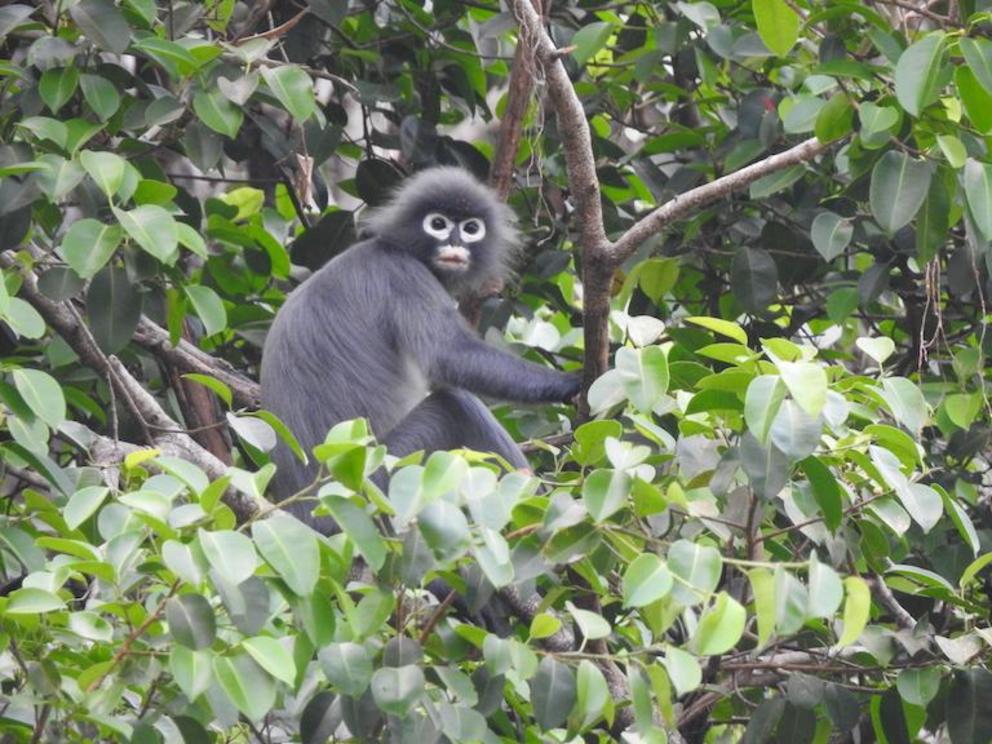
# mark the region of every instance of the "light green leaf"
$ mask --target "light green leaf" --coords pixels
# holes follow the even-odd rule
[[[242,641],[242,645],[259,665],[268,673],[292,687],[295,681],[296,673],[296,666],[293,658],[284,645],[274,638],[266,636],[256,636]]]
[[[213,659],[213,673],[222,690],[239,711],[252,721],[258,721],[272,709],[276,699],[276,688],[273,678],[246,653],[240,653],[234,656],[218,656]]]
[[[288,514],[277,512],[265,519],[253,522],[251,530],[253,539],[258,550],[266,561],[280,576],[294,593],[300,596],[306,596],[312,593],[318,579],[320,564],[319,548],[316,535],[310,528]]]
[[[783,0],[752,0],[752,6],[759,36],[769,50],[779,56],[785,56],[797,41],[801,20],[794,10]]]
[[[737,644],[743,634],[746,620],[746,610],[726,592],[720,592],[717,596],[715,603],[704,612],[692,640],[693,645],[700,655],[718,655],[727,652]]]
[[[31,408],[32,412],[53,429],[58,428],[66,418],[66,403],[61,387],[57,381],[46,373],[39,370],[21,368],[13,371],[12,375],[15,386],[26,404]]]
[[[128,211],[115,208],[114,213],[127,233],[141,248],[167,265],[173,265],[178,257],[178,232],[174,218],[161,205],[145,204]]]
[[[125,173],[126,161],[114,153],[102,151],[83,150],[79,155],[79,159],[83,167],[104,193],[109,200],[115,195],[122,185]]]
[[[787,388],[792,397],[799,406],[813,418],[818,417],[826,403],[828,387],[828,380],[825,369],[820,365],[813,362],[788,362],[778,360],[776,365]]]
[[[90,279],[108,262],[123,238],[123,230],[119,224],[108,225],[91,218],[84,218],[73,223],[65,234],[59,251],[72,269],[83,279]]]
[[[109,488],[100,486],[89,486],[76,491],[67,502],[63,511],[63,516],[68,527],[74,530],[82,524],[97,511],[109,494]]]
[[[252,541],[243,534],[229,530],[210,532],[200,529],[198,533],[199,542],[205,556],[213,569],[217,571],[223,578],[232,584],[237,585],[253,575],[260,562]]]
[[[671,591],[674,581],[672,574],[658,556],[652,553],[644,553],[635,558],[628,566],[623,577],[623,603],[625,607],[643,607],[664,597]]]
[[[610,36],[613,32],[613,24],[605,22],[593,22],[582,27],[572,36],[571,44],[574,48],[572,54],[579,65],[583,65],[605,46]]]
[[[975,225],[982,234],[986,240],[992,240],[992,164],[982,163],[969,159],[965,165],[963,179],[969,210]]]
[[[849,576],[844,579],[844,584],[846,596],[843,613],[843,631],[836,645],[837,648],[843,648],[857,641],[867,624],[869,617],[871,602],[870,590],[866,582],[858,576]]]
[[[7,604],[2,613],[8,615],[32,615],[63,610],[65,605],[61,598],[55,594],[44,589],[28,587],[24,587],[14,591],[9,595]]]
[[[207,92],[200,90],[194,96],[193,103],[194,111],[203,123],[211,129],[232,139],[236,136],[243,122],[243,114],[241,109],[233,104],[218,90]]]
[[[227,329],[227,314],[223,302],[214,290],[209,287],[201,285],[184,285],[183,288],[194,309],[204,325],[207,337]]]

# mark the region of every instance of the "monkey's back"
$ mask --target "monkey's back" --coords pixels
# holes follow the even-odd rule
[[[427,386],[415,363],[398,345],[390,315],[397,311],[391,291],[393,275],[408,262],[386,250],[373,240],[349,248],[296,288],[279,311],[266,339],[261,368],[262,407],[273,412],[292,430],[306,451],[322,442],[328,430],[339,421],[360,417],[368,418],[374,433],[382,437],[427,394]],[[312,481],[317,468],[303,468],[286,446],[280,444],[273,455],[278,469],[274,487],[278,496],[287,497]]]

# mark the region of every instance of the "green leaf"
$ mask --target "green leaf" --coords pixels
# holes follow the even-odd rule
[[[743,245],[736,250],[731,269],[731,287],[744,309],[753,314],[763,314],[776,299],[778,294],[778,272],[775,262],[765,250]]]
[[[116,154],[104,151],[83,150],[79,156],[80,161],[86,171],[110,200],[120,188],[124,180],[126,161]]]
[[[58,382],[44,371],[23,368],[14,370],[12,374],[14,385],[24,401],[31,409],[35,415],[53,429],[57,429],[66,419],[66,404],[62,389]]]
[[[216,636],[216,619],[213,608],[204,596],[194,593],[190,593],[168,599],[165,615],[171,635],[179,644],[194,650],[208,648],[213,642]]]
[[[683,605],[690,606],[697,605],[707,600],[709,596],[718,586],[723,566],[722,559],[718,550],[714,548],[697,544],[685,539],[680,539],[670,546],[668,557],[668,568],[676,579],[672,591],[672,597]]]
[[[906,49],[899,58],[895,71],[895,88],[896,96],[903,109],[917,118],[929,104],[936,100],[945,47],[943,34],[939,32],[932,32]]]
[[[903,669],[899,674],[896,681],[897,688],[901,696],[907,703],[925,708],[936,696],[939,690],[941,679],[941,673],[938,669],[924,667]]]
[[[376,571],[382,568],[388,552],[386,545],[370,516],[348,499],[336,496],[322,496],[321,501],[329,510],[337,523],[366,560],[371,568]],[[455,519],[448,527],[452,530],[448,535],[452,541],[449,545],[459,544],[466,545],[469,535],[463,514],[461,520]],[[433,524],[429,521],[426,526],[425,539],[432,548],[436,545],[444,545],[446,538],[442,535],[437,537],[432,530]],[[452,511],[461,515],[461,511],[447,503]]]
[[[842,92],[831,97],[826,104],[820,111],[817,117],[814,130],[817,139],[825,143],[834,141],[844,137],[852,131],[853,127],[854,109],[848,96]]]
[[[33,615],[56,611],[65,610],[65,605],[61,598],[51,592],[38,588],[24,587],[10,593],[6,606],[3,610],[4,615]]]
[[[797,362],[777,361],[776,365],[790,394],[797,404],[807,413],[814,418],[819,416],[826,404],[828,388],[828,380],[825,369],[820,365],[813,362]]]
[[[305,122],[316,110],[316,105],[313,82],[307,73],[299,67],[294,65],[286,65],[274,68],[263,67],[261,71],[265,81],[274,95],[288,112],[299,122]]]
[[[737,323],[718,318],[704,317],[685,317],[685,322],[700,326],[714,332],[732,339],[744,346],[747,346],[749,342],[746,331]]]
[[[3,316],[17,335],[23,338],[32,339],[39,339],[45,334],[46,326],[44,319],[32,305],[17,297],[11,297],[8,301],[8,306]]]
[[[591,517],[597,522],[603,522],[627,504],[627,497],[630,492],[631,480],[628,474],[623,471],[608,469],[596,469],[585,480],[582,487],[582,500]]]
[[[232,139],[236,136],[241,127],[243,120],[243,114],[241,109],[230,102],[220,91],[216,89],[210,92],[199,91],[194,95],[193,102],[194,111],[203,123],[211,129]]]
[[[992,706],[988,705],[992,697],[992,673],[983,668],[955,669],[953,680],[948,690],[945,704],[947,729],[952,744],[975,744],[992,740]]]
[[[918,434],[929,418],[929,408],[920,388],[911,381],[903,377],[892,377],[882,379],[882,396],[896,420],[914,434]]]
[[[213,659],[213,667],[214,677],[226,695],[239,711],[252,721],[258,721],[270,711],[276,701],[276,688],[273,678],[266,672],[245,652],[230,657],[218,656]]]
[[[623,603],[625,607],[642,607],[665,597],[672,589],[674,582],[673,576],[659,557],[651,553],[644,553],[635,558],[628,566],[623,577]]]
[[[85,218],[72,223],[62,241],[60,252],[72,269],[83,279],[89,279],[96,275],[110,259],[121,241],[123,230],[119,224],[108,225],[91,218]]]
[[[747,574],[754,598],[755,613],[758,633],[758,647],[762,648],[768,643],[775,629],[776,613],[775,578],[770,570],[763,568],[750,569]]]
[[[146,204],[129,211],[114,208],[114,213],[127,233],[141,248],[167,265],[173,265],[178,257],[178,233],[175,220],[165,209],[158,205]]]
[[[875,165],[872,171],[869,198],[872,213],[881,227],[889,233],[894,233],[913,219],[926,197],[930,184],[933,169],[928,161],[914,159],[902,152],[890,151],[884,154]]]
[[[110,492],[109,488],[101,486],[90,486],[79,489],[71,496],[63,511],[63,516],[69,529],[74,530],[81,525],[96,512],[106,499]]]
[[[183,378],[195,382],[208,388],[218,395],[226,404],[230,408],[233,404],[233,395],[230,387],[221,381],[211,376],[197,373],[188,373],[183,375]]]
[[[663,660],[663,664],[676,690],[677,695],[681,696],[698,688],[702,681],[702,670],[698,661],[693,655],[675,646],[668,646],[665,651],[665,656]]]
[[[114,85],[107,79],[98,75],[90,74],[83,74],[80,78],[80,84],[84,98],[89,106],[98,117],[104,122],[116,113],[120,105],[120,96]]]
[[[368,687],[373,674],[372,660],[364,647],[356,643],[345,642],[341,643],[332,643],[321,649],[318,656],[321,667],[327,680],[341,693],[355,697],[362,695]]]
[[[205,556],[213,569],[217,571],[225,580],[236,586],[253,575],[259,564],[259,560],[252,541],[243,534],[229,530],[210,532],[200,529],[198,533],[199,542]]]
[[[183,288],[194,309],[204,325],[207,337],[227,329],[227,314],[223,302],[214,290],[209,287],[201,285],[184,285]]]
[[[131,281],[124,268],[110,265],[98,272],[93,278],[87,292],[86,304],[90,330],[101,349],[108,354],[115,354],[127,345],[133,335],[141,316],[143,301],[142,295]]]
[[[37,10],[37,6],[32,6],[17,4],[11,4],[0,8],[0,41],[2,41],[11,31],[27,22],[27,19]]]
[[[174,645],[169,656],[169,671],[182,692],[192,701],[208,690],[213,679],[211,664],[212,653],[208,650],[195,651],[183,645]]]
[[[692,640],[695,649],[701,655],[717,655],[725,653],[734,647],[743,635],[746,619],[746,609],[725,592],[720,592],[714,604],[704,612]]]
[[[638,410],[645,413],[650,412],[661,400],[668,388],[669,380],[669,369],[664,351],[658,346],[650,346],[642,349],[634,349],[623,347],[617,351],[615,363],[618,376],[621,381],[627,397]]]
[[[103,643],[110,643],[113,639],[113,628],[109,622],[100,616],[97,612],[89,611],[81,611],[70,613],[68,621],[70,630],[80,637]]]
[[[810,482],[813,494],[822,514],[825,526],[833,533],[839,528],[843,515],[842,490],[832,472],[817,457],[808,457],[799,464]]]
[[[261,667],[275,678],[279,679],[292,687],[295,683],[296,667],[294,659],[284,645],[274,638],[265,636],[257,636],[243,640],[241,644]]]
[[[817,215],[812,224],[811,231],[811,238],[816,249],[827,262],[831,261],[843,252],[850,243],[853,235],[853,226],[850,220],[845,219],[830,211],[825,211]]]
[[[62,107],[74,94],[79,82],[79,69],[72,66],[47,70],[42,74],[38,86],[38,93],[53,114],[57,114]]]
[[[579,664],[576,676],[576,702],[575,711],[583,717],[581,727],[589,726],[597,720],[612,700],[606,680],[601,671],[589,659],[582,659]]]
[[[752,7],[754,14],[758,33],[765,45],[770,51],[779,56],[785,56],[797,41],[801,20],[792,8],[783,0],[752,0]]]
[[[576,700],[576,682],[574,674],[570,667],[549,656],[545,656],[539,664],[537,674],[530,680],[531,702],[536,720],[541,727],[546,730],[558,727],[566,719]]]
[[[978,38],[960,38],[959,47],[971,72],[989,94],[992,94],[992,40],[980,37]]]
[[[864,580],[857,576],[848,576],[844,581],[845,592],[846,596],[843,613],[843,631],[836,645],[837,648],[843,648],[858,640],[867,624],[869,618],[871,602],[870,589]]]
[[[320,559],[317,538],[313,530],[288,514],[277,512],[262,520],[256,521],[252,524],[251,531],[256,546],[264,559],[279,575],[294,593],[300,596],[306,596],[312,593],[319,577]]]
[[[992,164],[982,163],[969,159],[965,165],[963,180],[969,211],[976,226],[986,240],[992,240]]]
[[[806,614],[809,617],[819,617],[831,619],[840,606],[844,596],[844,588],[838,575],[831,567],[818,561],[814,552],[811,557],[810,562],[808,592],[809,602]]]
[[[772,424],[784,399],[787,389],[779,375],[761,375],[751,380],[748,386],[745,397],[744,416],[748,428],[757,440],[764,445],[768,444]]]
[[[593,22],[580,28],[572,37],[571,44],[574,48],[572,54],[579,65],[583,65],[605,46],[613,31],[613,24],[605,22]]]
[[[123,15],[111,0],[81,0],[69,9],[70,14],[82,32],[95,44],[102,49],[117,54],[123,54],[130,43],[130,29]]]
[[[972,581],[977,577],[978,573],[992,562],[992,552],[988,552],[977,558],[968,565],[963,572],[959,580],[959,586],[963,589]]]
[[[370,685],[373,698],[379,708],[390,715],[406,716],[419,701],[425,691],[426,681],[420,667],[413,665],[381,668],[373,674]]]

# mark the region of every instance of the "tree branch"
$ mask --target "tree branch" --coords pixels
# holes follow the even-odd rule
[[[117,358],[106,355],[97,345],[85,324],[80,323],[75,309],[68,303],[52,301],[39,290],[34,272],[30,270],[22,270],[23,282],[18,294],[41,314],[47,324],[60,335],[79,357],[82,363],[108,378],[116,392],[145,427],[149,445],[177,455],[197,465],[213,480],[226,474],[227,467],[217,458],[198,444],[187,434],[175,431],[181,427],[165,411],[158,402],[124,366]],[[258,508],[254,501],[229,489],[224,500],[241,519],[246,518]],[[0,255],[0,267],[7,269],[22,268],[8,252]]]
[[[603,222],[599,182],[597,177],[589,127],[584,108],[558,55],[558,50],[546,31],[541,17],[528,0],[513,0],[513,10],[522,30],[519,43],[531,48],[544,71],[549,95],[558,119],[569,184],[576,206],[583,252],[587,258],[593,252],[604,252],[608,245]]]
[[[809,161],[829,147],[815,138],[811,138],[785,151],[776,154],[675,197],[656,209],[627,230],[609,249],[610,259],[617,266],[635,252],[639,245],[671,224],[694,213],[703,207],[747,186],[763,177]]]
[[[234,400],[239,406],[256,410],[260,404],[260,386],[252,380],[243,376],[222,360],[212,356],[182,338],[177,345],[173,346],[168,332],[147,318],[142,316],[134,335],[133,341],[173,366],[188,372],[210,375],[218,379],[231,389]]]

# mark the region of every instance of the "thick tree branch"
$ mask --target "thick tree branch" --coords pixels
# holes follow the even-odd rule
[[[521,28],[520,43],[532,49],[545,74],[547,89],[558,119],[569,184],[576,206],[580,231],[580,239],[584,255],[605,251],[608,242],[604,229],[599,182],[597,176],[590,132],[585,112],[558,54],[558,50],[545,29],[542,19],[529,0],[514,0],[513,9]]]
[[[172,346],[168,332],[147,318],[142,316],[133,338],[134,342],[141,346],[173,366],[186,372],[210,375],[218,379],[231,389],[234,401],[241,407],[255,409],[259,407],[260,399],[260,387],[257,383],[235,371],[231,366],[207,353],[185,340],[180,339],[179,344]]]
[[[614,244],[606,237],[596,166],[586,114],[561,60],[564,50],[558,50],[529,0],[513,0],[512,9],[520,27],[519,44],[533,50],[544,73],[549,96],[556,114],[560,136],[565,155],[568,181],[574,202],[582,257],[585,357],[584,382],[586,388],[609,367],[609,318],[612,281],[617,268],[648,238],[704,206],[748,185],[761,177],[810,160],[825,149],[825,145],[813,139],[679,196],[654,211],[634,225]],[[588,414],[583,404],[579,415]]]
[[[150,446],[175,454],[195,464],[213,479],[223,476],[228,469],[221,461],[198,444],[187,434],[177,431],[180,427],[165,411],[158,402],[130,373],[119,360],[104,353],[98,346],[86,326],[79,321],[76,311],[68,303],[52,301],[39,290],[34,272],[30,270],[22,270],[23,283],[18,295],[33,306],[50,326],[61,336],[79,357],[82,363],[108,378],[118,396],[122,399],[146,430]],[[257,508],[253,501],[230,490],[224,499],[240,518],[247,518]],[[15,270],[22,268],[8,252],[0,255],[0,267]]]
[[[627,230],[609,249],[610,259],[614,265],[619,265],[636,251],[637,247],[647,239],[663,230],[673,223],[694,213],[706,206],[748,186],[763,177],[812,160],[817,155],[829,147],[815,138],[811,138],[789,149],[771,156],[739,170],[677,196],[656,209]]]

